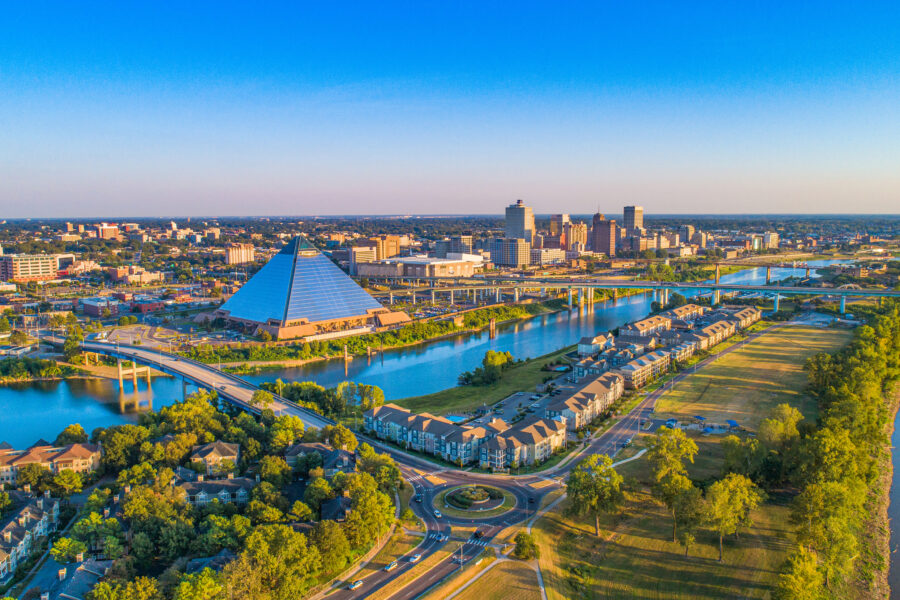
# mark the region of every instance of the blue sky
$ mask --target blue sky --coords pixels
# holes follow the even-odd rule
[[[637,3],[422,2],[342,3],[100,3],[7,3],[0,7],[0,217],[81,216],[432,213],[499,213],[510,202],[521,197],[539,212],[619,212],[624,204],[641,203],[649,213],[847,212],[900,213],[900,3],[727,2]]]

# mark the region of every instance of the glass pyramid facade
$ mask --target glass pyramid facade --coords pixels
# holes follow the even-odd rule
[[[289,243],[227,301],[219,308],[232,318],[261,323],[277,324],[283,326],[300,321],[319,322],[365,316],[372,311],[384,310],[380,303],[372,297],[330,260],[304,239],[298,236]]]

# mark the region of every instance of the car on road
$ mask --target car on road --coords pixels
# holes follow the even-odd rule
[[[399,563],[395,560],[390,563],[384,567],[384,571],[389,572],[397,568]]]
[[[359,588],[363,585],[363,581],[361,580],[357,580],[349,584],[347,589],[350,590],[355,590]]]
[[[423,501],[422,495],[421,494],[417,494],[414,498],[415,502],[420,503]]]
[[[627,447],[631,445],[632,443],[632,438],[627,438],[623,443],[623,447]]]
[[[480,530],[476,530],[473,534],[473,538],[476,539],[480,539],[484,536],[484,532]]]
[[[416,553],[409,558],[409,562],[412,563],[417,563],[422,557],[421,553]]]
[[[533,497],[529,497],[528,499],[528,503],[533,503],[535,502],[535,498]]]
[[[434,516],[439,519],[442,518],[442,515],[440,511],[438,510],[434,510]]]

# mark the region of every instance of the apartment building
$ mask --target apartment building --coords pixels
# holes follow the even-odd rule
[[[691,321],[703,316],[705,310],[704,307],[694,304],[688,304],[663,311],[658,315],[664,317],[674,320]]]
[[[500,419],[495,419],[484,425],[476,426],[456,424],[445,418],[425,413],[415,414],[394,404],[387,404],[367,411],[364,415],[364,429],[382,439],[386,439],[409,449],[438,456],[452,463],[466,465],[478,460],[479,450],[484,443],[509,429],[508,425]]]
[[[735,321],[737,329],[746,329],[761,319],[762,313],[758,308],[752,306],[739,309],[719,309],[719,313],[727,315],[725,318]]]
[[[603,373],[580,387],[569,395],[550,402],[545,409],[545,418],[550,419],[564,418],[567,428],[572,432],[583,428],[609,408],[624,393],[625,383],[623,376],[616,373]]]
[[[228,245],[226,248],[226,264],[230,265],[250,263],[255,261],[255,249],[253,244],[245,243],[234,243]]]
[[[17,282],[40,281],[52,280],[57,277],[59,269],[59,262],[56,255],[35,255],[11,254],[0,256],[0,280]]]
[[[47,469],[54,474],[67,469],[80,473],[96,470],[99,465],[101,454],[101,449],[99,445],[78,443],[59,447],[54,447],[44,442],[39,443],[25,450],[16,450],[0,446],[0,483],[12,486],[16,485],[18,470],[23,466],[29,464],[37,464]]]
[[[623,376],[626,387],[633,389],[638,389],[665,373],[669,367],[671,359],[670,353],[665,351],[655,351],[639,357],[618,368],[618,372]]]
[[[479,465],[483,468],[499,470],[526,465],[538,464],[546,460],[558,449],[565,445],[567,428],[565,419],[530,418],[522,421],[483,443],[479,452]]]
[[[619,328],[620,335],[627,334],[641,336],[648,336],[671,329],[671,318],[661,315],[655,315],[623,326]]]
[[[19,565],[26,561],[34,549],[37,540],[55,530],[59,517],[59,502],[46,492],[43,496],[35,498],[29,494],[23,494],[24,502],[4,519],[0,521],[0,581],[4,581],[14,573]]]

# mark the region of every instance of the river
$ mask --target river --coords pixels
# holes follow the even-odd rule
[[[389,400],[434,392],[454,386],[459,374],[478,365],[487,350],[509,351],[517,358],[535,357],[574,343],[581,337],[614,328],[649,314],[651,299],[648,294],[625,297],[614,303],[595,304],[593,310],[567,311],[500,325],[493,340],[486,332],[465,334],[392,351],[368,359],[358,357],[346,364],[341,360],[320,361],[297,367],[266,371],[245,378],[254,382],[270,381],[280,378],[286,381],[311,380],[329,388],[347,380],[380,386]],[[32,444],[40,437],[51,441],[69,423],[79,423],[89,432],[98,427],[136,421],[137,412],[151,408],[158,409],[182,397],[181,381],[166,377],[155,378],[149,391],[142,382],[136,395],[127,380],[123,392],[116,381],[74,379],[62,381],[25,383],[0,387],[0,441],[6,441],[18,448]],[[765,268],[755,268],[723,276],[721,282],[759,284],[765,283]],[[804,275],[805,270],[773,269],[773,279]],[[814,261],[811,265],[818,266],[843,261]]]

